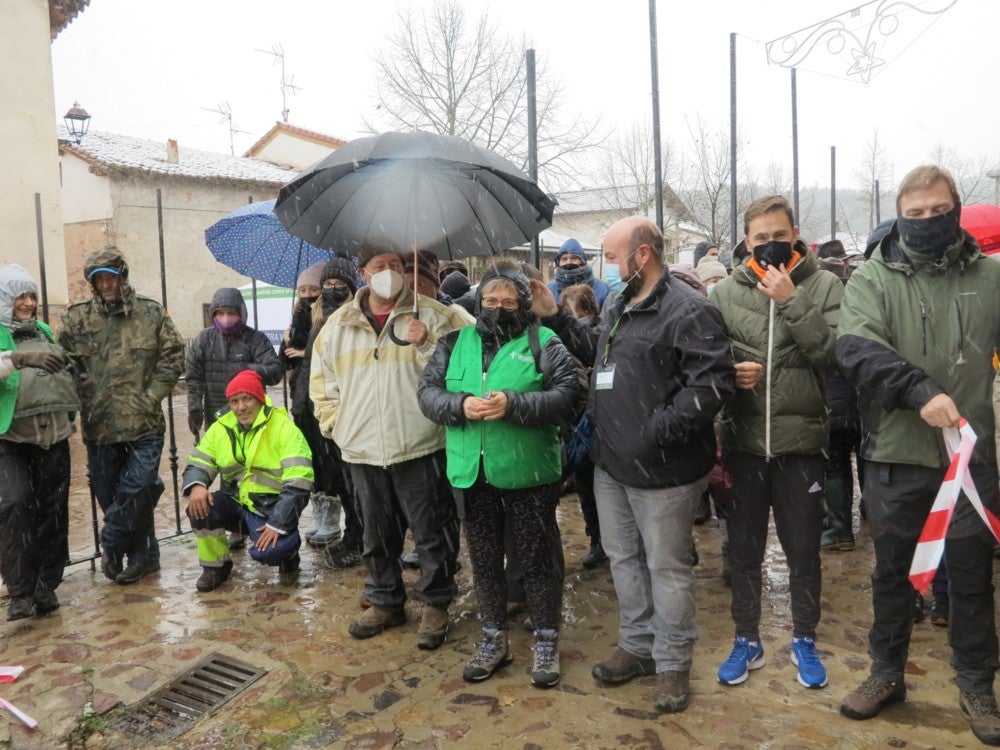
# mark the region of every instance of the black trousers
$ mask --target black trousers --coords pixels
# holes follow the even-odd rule
[[[388,609],[402,609],[407,597],[400,562],[406,529],[412,531],[422,575],[412,589],[426,603],[439,607],[447,607],[458,590],[454,581],[459,543],[459,532],[455,501],[445,473],[445,454],[443,450],[426,456],[385,467],[349,463],[359,500],[364,528],[362,558],[369,572],[364,594],[374,605]]]
[[[864,497],[876,555],[872,584],[874,620],[869,635],[869,653],[873,661],[871,673],[889,682],[903,680],[912,626],[911,611],[914,593],[908,575],[917,542],[946,470],[911,465],[868,462],[865,471]],[[957,685],[961,690],[976,693],[991,692],[998,663],[998,643],[994,616],[993,558],[994,538],[963,493],[959,499],[947,534],[944,556],[947,567],[950,599],[949,636]],[[1000,513],[996,466],[970,465],[975,484],[985,505],[995,513]]]
[[[70,454],[68,440],[63,440],[46,449],[35,445],[12,442],[0,439],[0,533],[4,542],[0,545],[0,572],[12,598],[33,595],[37,587],[54,591],[61,581],[68,556],[68,498],[70,479]]]
[[[758,641],[761,610],[762,568],[767,540],[769,517],[772,511],[777,535],[788,564],[794,637],[814,638],[820,617],[821,571],[820,540],[824,508],[823,501],[824,459],[822,455],[789,454],[768,459],[761,456],[739,451],[725,451],[723,464],[732,477],[733,486],[729,495],[728,519],[729,553],[732,570],[732,613],[736,635]]]

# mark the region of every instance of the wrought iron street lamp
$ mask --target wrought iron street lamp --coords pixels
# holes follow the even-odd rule
[[[78,146],[89,129],[89,123],[92,116],[76,101],[64,116],[64,120],[67,128],[75,140]]]

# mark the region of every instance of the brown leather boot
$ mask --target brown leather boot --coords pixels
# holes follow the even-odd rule
[[[620,684],[639,676],[656,674],[656,665],[653,659],[636,656],[618,647],[610,659],[596,664],[592,669],[592,676],[600,682],[608,684]]]
[[[674,713],[683,711],[688,707],[690,700],[689,670],[666,670],[658,674],[658,682],[653,694],[654,703],[657,710],[667,713]]]

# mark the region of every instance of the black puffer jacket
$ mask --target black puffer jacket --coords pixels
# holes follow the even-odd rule
[[[716,444],[713,422],[723,403],[734,394],[734,369],[729,340],[720,313],[701,295],[665,271],[649,296],[627,311],[624,294],[605,306],[599,326],[595,329],[561,312],[542,321],[559,335],[573,354],[586,364],[593,364],[588,408],[595,428],[590,458],[618,482],[632,487],[651,488],[686,485],[708,474],[715,462]],[[607,349],[607,363],[614,366],[612,388],[596,388]],[[617,325],[609,345],[610,331]]]
[[[283,369],[275,351],[265,334],[245,325],[231,335],[223,334],[213,326],[200,331],[189,347],[186,362],[186,378],[188,386],[188,411],[202,411],[206,419],[206,426],[211,424],[217,411],[226,405],[225,388],[234,375],[243,370],[249,369],[259,373],[265,385],[272,385],[281,381]],[[238,310],[245,324],[247,317],[246,305],[240,291],[234,288],[221,288],[214,294],[210,309],[212,317],[218,309],[226,308]]]

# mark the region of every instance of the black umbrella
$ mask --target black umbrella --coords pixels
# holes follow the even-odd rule
[[[533,238],[550,226],[555,202],[509,160],[458,137],[419,132],[392,132],[350,141],[282,187],[274,211],[289,232],[318,247],[359,255],[361,246],[367,242],[405,252],[430,249],[442,260],[502,253]]]

